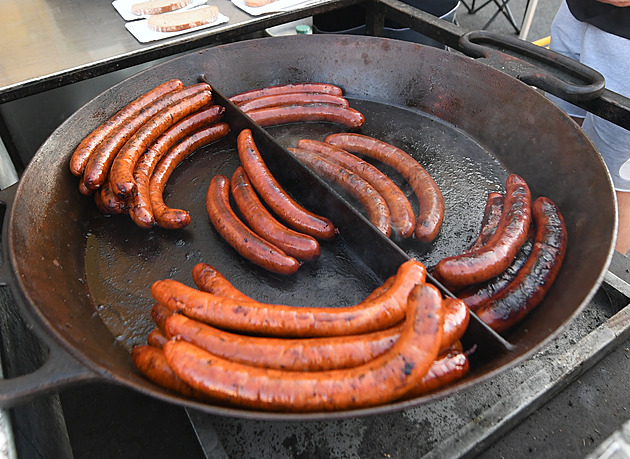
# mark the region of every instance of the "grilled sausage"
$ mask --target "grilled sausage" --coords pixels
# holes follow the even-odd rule
[[[320,104],[314,104],[312,105],[295,105],[264,108],[248,111],[247,115],[260,126],[265,127],[283,124],[302,122],[322,121],[341,124],[351,129],[360,129],[365,123],[365,118],[363,114],[356,110],[350,107],[343,107],[334,105]]]
[[[240,160],[252,184],[262,199],[282,221],[294,230],[307,234],[317,239],[332,239],[336,233],[335,227],[329,219],[316,215],[300,206],[279,184],[266,165],[256,145],[250,130],[245,128],[238,136],[237,147]]]
[[[108,183],[104,183],[102,187],[94,192],[95,201],[98,208],[103,214],[112,215],[128,213],[129,207],[126,200],[123,199],[114,194],[111,190]]]
[[[220,296],[237,299],[253,300],[254,299],[243,293],[235,287],[217,270],[211,265],[204,263],[198,263],[193,267],[192,276],[194,282],[200,290]]]
[[[494,235],[499,224],[502,215],[504,202],[504,197],[501,193],[495,192],[491,192],[488,196],[486,204],[479,234],[477,238],[473,243],[465,252],[471,252],[480,248],[488,242],[490,238]]]
[[[174,314],[171,309],[157,302],[153,307],[151,311],[151,316],[153,321],[157,326],[159,328],[163,330],[165,326],[166,319]]]
[[[497,332],[502,332],[508,329],[521,320],[540,303],[555,280],[563,262],[566,251],[568,237],[564,221],[559,209],[549,198],[539,197],[532,206],[532,212],[536,228],[536,235],[533,249],[530,256],[513,281],[502,293],[485,304],[477,310],[478,317]]]
[[[441,347],[442,351],[460,340],[464,334],[467,328],[469,322],[470,316],[469,310],[464,302],[456,298],[446,297],[444,300],[444,313],[443,336],[443,341]]]
[[[261,97],[247,101],[239,105],[240,109],[246,112],[263,108],[291,105],[318,104],[336,105],[342,107],[349,107],[349,102],[344,97],[336,95],[324,93],[286,93]]]
[[[185,117],[200,110],[212,101],[211,90],[199,92],[176,103],[164,109],[150,119],[139,129],[134,134],[119,151],[112,163],[109,174],[110,189],[115,193],[124,198],[129,198],[136,193],[136,184],[132,174],[140,157],[159,136]]]
[[[308,235],[294,231],[280,223],[265,207],[258,197],[243,167],[239,166],[235,171],[232,177],[231,186],[232,195],[241,215],[251,230],[292,257],[301,260],[310,261],[318,258],[321,252],[320,245],[316,239]]]
[[[513,261],[503,273],[480,284],[476,284],[457,292],[457,296],[467,305],[470,310],[475,311],[494,297],[501,294],[515,278],[519,271],[527,261],[532,251],[534,240],[534,232],[530,229],[530,234],[521,248],[517,253]]]
[[[242,256],[253,263],[269,271],[280,274],[287,275],[295,273],[299,268],[300,264],[298,260],[285,254],[282,250],[258,236],[243,223],[232,210],[229,199],[230,183],[229,179],[222,175],[217,175],[212,180],[207,191],[206,202],[207,212],[213,225],[219,234]]]
[[[296,84],[285,84],[260,88],[239,93],[230,97],[229,100],[235,104],[239,105],[246,101],[272,95],[295,93],[321,93],[330,94],[338,96],[342,96],[343,92],[341,88],[332,84],[320,83],[298,83]]]
[[[335,184],[350,194],[363,206],[367,213],[368,218],[373,225],[387,237],[391,236],[391,215],[386,202],[382,195],[366,181],[359,176],[344,167],[334,163],[315,153],[310,151],[293,148],[287,149],[300,161],[324,179]]]
[[[442,329],[441,293],[430,284],[422,284],[414,287],[409,296],[408,313],[400,339],[389,351],[365,364],[347,369],[316,372],[292,372],[255,367],[234,362],[217,357],[185,341],[169,341],[163,349],[168,363],[177,375],[197,389],[220,401],[228,401],[234,405],[264,410],[306,412],[350,409],[383,404],[400,397],[417,384],[428,371],[437,356]]]
[[[326,137],[325,142],[343,149],[352,153],[358,153],[371,157],[388,165],[398,171],[411,186],[418,199],[420,208],[415,227],[415,237],[422,242],[430,242],[434,240],[438,233],[444,219],[444,201],[441,191],[429,173],[412,157],[401,149],[382,141],[364,135],[352,133],[338,133]]]
[[[178,229],[188,225],[191,217],[187,211],[168,207],[164,202],[163,197],[164,189],[174,169],[186,158],[199,148],[224,137],[229,131],[229,124],[222,122],[218,122],[186,137],[168,152],[158,163],[150,179],[149,192],[150,201],[155,220],[160,227],[170,229]]]
[[[162,329],[158,328],[154,328],[150,333],[147,338],[147,344],[151,346],[159,348],[163,348],[163,346],[168,339],[168,338]]]
[[[136,184],[136,193],[130,201],[130,216],[137,225],[143,228],[149,228],[155,225],[155,220],[150,201],[150,179],[159,160],[179,141],[195,132],[220,120],[226,108],[219,105],[213,105],[187,117],[176,124],[159,137],[141,156],[137,162],[133,172],[133,177]]]
[[[134,116],[128,119],[104,139],[93,152],[85,167],[83,175],[83,181],[87,190],[94,190],[101,187],[106,180],[113,160],[122,147],[134,134],[140,128],[151,118],[165,108],[179,101],[196,93],[209,90],[210,86],[205,83],[199,83],[169,93],[142,109]]]
[[[493,237],[481,248],[472,252],[444,258],[438,262],[433,273],[435,277],[449,287],[457,288],[483,282],[502,273],[509,265],[520,248],[526,240],[531,221],[531,196],[529,188],[524,180],[515,173],[507,177],[504,209],[500,223]]]
[[[470,367],[468,357],[462,352],[453,351],[445,353],[439,356],[437,360],[433,362],[428,372],[403,398],[408,399],[417,397],[446,386],[464,377],[469,371]]]
[[[152,295],[159,302],[175,311],[179,311],[188,316],[219,328],[268,336],[305,337],[330,336],[366,333],[384,329],[395,325],[403,319],[405,314],[407,296],[415,284],[424,282],[426,278],[426,269],[421,262],[410,260],[400,266],[392,286],[380,296],[353,306],[339,307],[299,307],[225,298],[195,289],[171,279],[156,281],[151,288]]]
[[[156,87],[142,95],[124,107],[84,138],[77,148],[74,151],[70,161],[70,169],[73,174],[77,176],[81,176],[92,153],[101,142],[110,134],[124,124],[130,119],[134,117],[147,106],[169,93],[178,89],[183,88],[183,83],[179,80],[174,79],[166,82]]]
[[[300,139],[297,144],[297,148],[315,152],[355,173],[372,185],[384,198],[390,211],[392,231],[399,237],[408,238],[413,234],[415,223],[415,215],[410,202],[400,188],[389,178],[375,166],[346,151],[325,142],[307,139]]]

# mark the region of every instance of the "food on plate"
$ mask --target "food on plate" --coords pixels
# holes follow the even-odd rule
[[[260,237],[242,222],[235,213],[230,204],[230,180],[222,175],[216,175],[209,185],[206,197],[206,206],[209,217],[214,227],[227,243],[231,246],[242,256],[253,263],[269,271],[280,274],[287,275],[295,273],[300,268],[300,262],[296,259],[289,256],[277,247]]]
[[[476,312],[479,318],[496,331],[501,332],[508,329],[521,320],[540,303],[555,280],[563,262],[566,251],[568,238],[565,224],[561,212],[554,202],[544,196],[534,200],[532,207],[532,213],[536,231],[533,249],[526,263],[518,272],[515,278],[503,292],[480,307]]]
[[[410,155],[401,149],[382,141],[365,135],[354,133],[340,133],[327,136],[325,142],[331,144],[349,152],[362,154],[382,162],[397,170],[411,186],[419,201],[420,208],[415,227],[415,238],[422,242],[430,242],[434,240],[438,233],[444,219],[444,201],[441,191],[429,173]]]
[[[368,218],[373,225],[386,236],[389,237],[391,233],[391,218],[389,208],[384,198],[375,188],[362,178],[351,171],[343,167],[332,162],[312,151],[289,148],[289,150],[297,159],[303,163],[318,175],[327,181],[335,184],[353,196],[356,200],[362,204],[367,213]]]
[[[400,188],[388,177],[375,166],[344,150],[324,142],[308,139],[300,139],[296,148],[315,152],[360,176],[374,187],[384,198],[390,211],[392,231],[399,237],[408,238],[413,234],[415,223],[415,215],[410,202]]]
[[[231,182],[231,193],[237,208],[250,229],[261,237],[282,250],[288,255],[300,260],[312,261],[320,256],[321,251],[319,242],[311,236],[293,230],[280,223],[266,208],[257,195],[243,167],[239,165],[233,174]]]
[[[292,93],[324,93],[339,96],[343,96],[343,90],[338,86],[326,83],[296,83],[292,84],[284,84],[254,89],[242,92],[229,97],[230,101],[237,105],[240,105],[247,101],[271,95],[282,95]]]
[[[149,16],[147,20],[147,24],[150,29],[159,32],[175,32],[192,28],[215,22],[218,18],[219,11],[217,7],[212,5],[204,5],[196,8],[184,11],[166,13]]]
[[[498,275],[505,271],[527,238],[531,221],[531,193],[527,184],[522,178],[515,174],[511,174],[506,181],[506,189],[503,213],[498,227],[495,233],[485,245],[474,251],[441,259],[435,267],[433,273],[438,280],[444,283],[447,287],[458,288],[482,282]]]
[[[153,15],[172,11],[183,8],[193,3],[193,0],[150,0],[133,4],[131,6],[132,13],[139,16],[149,15]]]
[[[328,218],[317,215],[307,210],[295,201],[280,185],[274,177],[263,159],[254,140],[251,130],[245,129],[239,133],[237,140],[237,149],[241,163],[249,178],[254,188],[265,204],[288,226],[295,230],[309,235],[317,239],[332,239],[336,233],[336,229],[334,225]]]
[[[297,105],[277,106],[258,109],[247,112],[249,117],[261,126],[266,127],[275,125],[300,122],[319,121],[338,123],[352,129],[360,129],[365,123],[365,117],[358,111],[350,107],[343,107],[335,105],[319,104],[313,104],[311,105]]]

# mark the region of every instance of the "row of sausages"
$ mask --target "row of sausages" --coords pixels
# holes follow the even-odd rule
[[[470,248],[461,254],[442,259],[431,270],[435,278],[456,294],[482,320],[497,332],[503,332],[520,321],[541,302],[558,275],[566,253],[568,238],[566,226],[560,210],[553,201],[545,197],[540,197],[533,201],[527,183],[515,173],[507,177],[505,195],[498,193],[489,193],[479,236]]]
[[[239,291],[209,264],[198,264],[193,270],[194,288],[169,279],[155,282],[151,291],[157,303],[151,312],[156,328],[149,337],[147,345],[136,346],[132,352],[134,364],[147,378],[171,390],[218,404],[274,411],[309,412],[362,408],[418,396],[463,377],[469,369],[468,359],[459,341],[468,325],[469,311],[462,301],[444,297],[436,287],[426,282],[426,269],[421,263],[412,260],[403,264],[395,275],[373,291],[365,300],[353,306],[324,308],[260,303]]]

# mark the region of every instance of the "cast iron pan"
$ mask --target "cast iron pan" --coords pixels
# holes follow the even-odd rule
[[[489,378],[524,358],[557,333],[580,311],[599,287],[613,251],[616,216],[614,192],[606,168],[590,142],[569,118],[531,87],[472,60],[435,48],[380,37],[326,36],[282,37],[240,42],[191,53],[139,73],[108,90],[81,108],[51,135],[32,160],[18,184],[0,196],[7,207],[3,231],[3,281],[7,283],[24,317],[50,346],[51,356],[39,372],[5,381],[0,388],[0,402],[6,407],[67,384],[96,380],[120,384],[164,400],[221,415],[261,419],[321,419],[375,414],[418,406]],[[459,383],[422,398],[365,409],[331,413],[291,414],[261,412],[202,404],[168,392],[142,378],[130,361],[130,348],[145,342],[152,325],[149,313],[154,303],[148,290],[156,279],[173,278],[192,285],[191,270],[197,262],[211,263],[246,293],[262,300],[297,305],[345,305],[361,301],[392,270],[390,258],[415,257],[429,265],[468,246],[477,233],[487,193],[503,188],[508,173],[518,173],[529,183],[534,198],[544,195],[554,200],[563,212],[569,232],[569,245],[562,271],[542,304],[501,342],[478,328],[467,334],[466,343],[491,343],[473,354],[471,373]],[[317,263],[303,265],[296,275],[287,278],[267,273],[242,259],[212,230],[203,202],[209,182],[216,173],[231,174],[237,164],[234,132],[224,139],[201,149],[177,168],[166,189],[167,204],[188,209],[194,218],[190,226],[180,231],[138,229],[126,216],[100,216],[91,200],[77,192],[78,179],[70,174],[67,161],[81,139],[124,104],[168,79],[178,78],[190,85],[203,76],[225,95],[279,83],[309,81],[330,82],[340,85],[353,106],[363,112],[367,120],[362,132],[397,145],[416,157],[435,178],[445,197],[446,215],[440,235],[432,244],[379,242],[375,258],[374,229],[366,223],[353,233],[326,244]],[[327,122],[272,127],[267,131],[282,147],[294,146],[299,138],[321,139],[344,128]],[[297,179],[283,184],[291,191],[307,193],[310,182]]]

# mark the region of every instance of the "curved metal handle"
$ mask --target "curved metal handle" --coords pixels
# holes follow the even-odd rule
[[[492,66],[512,75],[525,83],[536,87],[570,102],[589,100],[598,97],[605,89],[605,77],[595,70],[575,60],[553,51],[516,38],[488,31],[473,31],[465,34],[459,40],[460,50],[471,57],[478,58],[486,58]]]
[[[14,201],[17,187],[15,184],[0,191],[0,228],[2,228],[2,232],[0,234],[0,242],[2,242],[2,257],[0,267],[0,285],[7,285],[8,281],[10,275],[8,271],[8,264],[5,262],[8,256],[6,248],[7,244],[4,243],[3,239],[7,234],[8,218],[5,218],[10,211]]]

